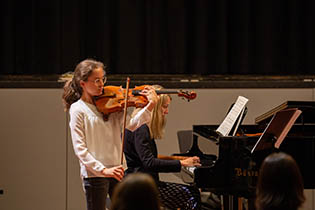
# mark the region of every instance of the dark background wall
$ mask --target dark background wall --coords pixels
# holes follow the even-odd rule
[[[315,3],[311,0],[242,0],[238,1],[230,0],[76,0],[50,0],[46,1],[38,0],[2,0],[0,12],[1,30],[0,51],[1,74],[8,75],[39,75],[61,74],[73,70],[77,63],[86,58],[94,58],[108,64],[108,74],[191,74],[212,75],[216,74],[263,75],[281,75],[314,74],[315,60],[315,32],[314,28],[315,12]]]

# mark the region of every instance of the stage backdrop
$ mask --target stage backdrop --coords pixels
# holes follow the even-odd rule
[[[27,1],[15,0],[2,0],[0,11],[1,27],[0,50],[1,74],[8,75],[60,74],[73,70],[75,65],[81,60],[87,58],[94,58],[108,64],[108,74],[199,74],[203,75],[226,74],[245,74],[280,75],[313,74],[315,66],[315,33],[314,28],[315,12],[315,1],[311,0],[302,1],[296,0],[244,0],[240,1],[228,0],[74,0],[61,1],[51,0],[46,1],[38,0]]]

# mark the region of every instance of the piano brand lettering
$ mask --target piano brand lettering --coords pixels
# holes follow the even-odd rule
[[[258,171],[256,170],[250,170],[239,168],[235,168],[236,176],[254,176],[258,177]]]

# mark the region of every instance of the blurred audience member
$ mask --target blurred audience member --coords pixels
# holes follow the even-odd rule
[[[142,173],[135,173],[127,176],[122,182],[118,184],[114,191],[111,206],[111,210],[159,210],[160,206],[158,198],[158,190],[156,185],[153,179],[150,175]]]
[[[300,172],[299,168],[295,160],[289,155],[280,151],[279,153],[274,153],[266,157],[261,166],[256,191],[256,199],[255,204],[257,210],[296,210],[300,208],[305,201],[303,179]]]

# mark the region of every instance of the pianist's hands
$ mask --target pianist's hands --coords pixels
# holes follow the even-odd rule
[[[199,157],[195,156],[194,157],[190,157],[183,160],[180,160],[182,166],[188,167],[193,166],[201,166]]]

